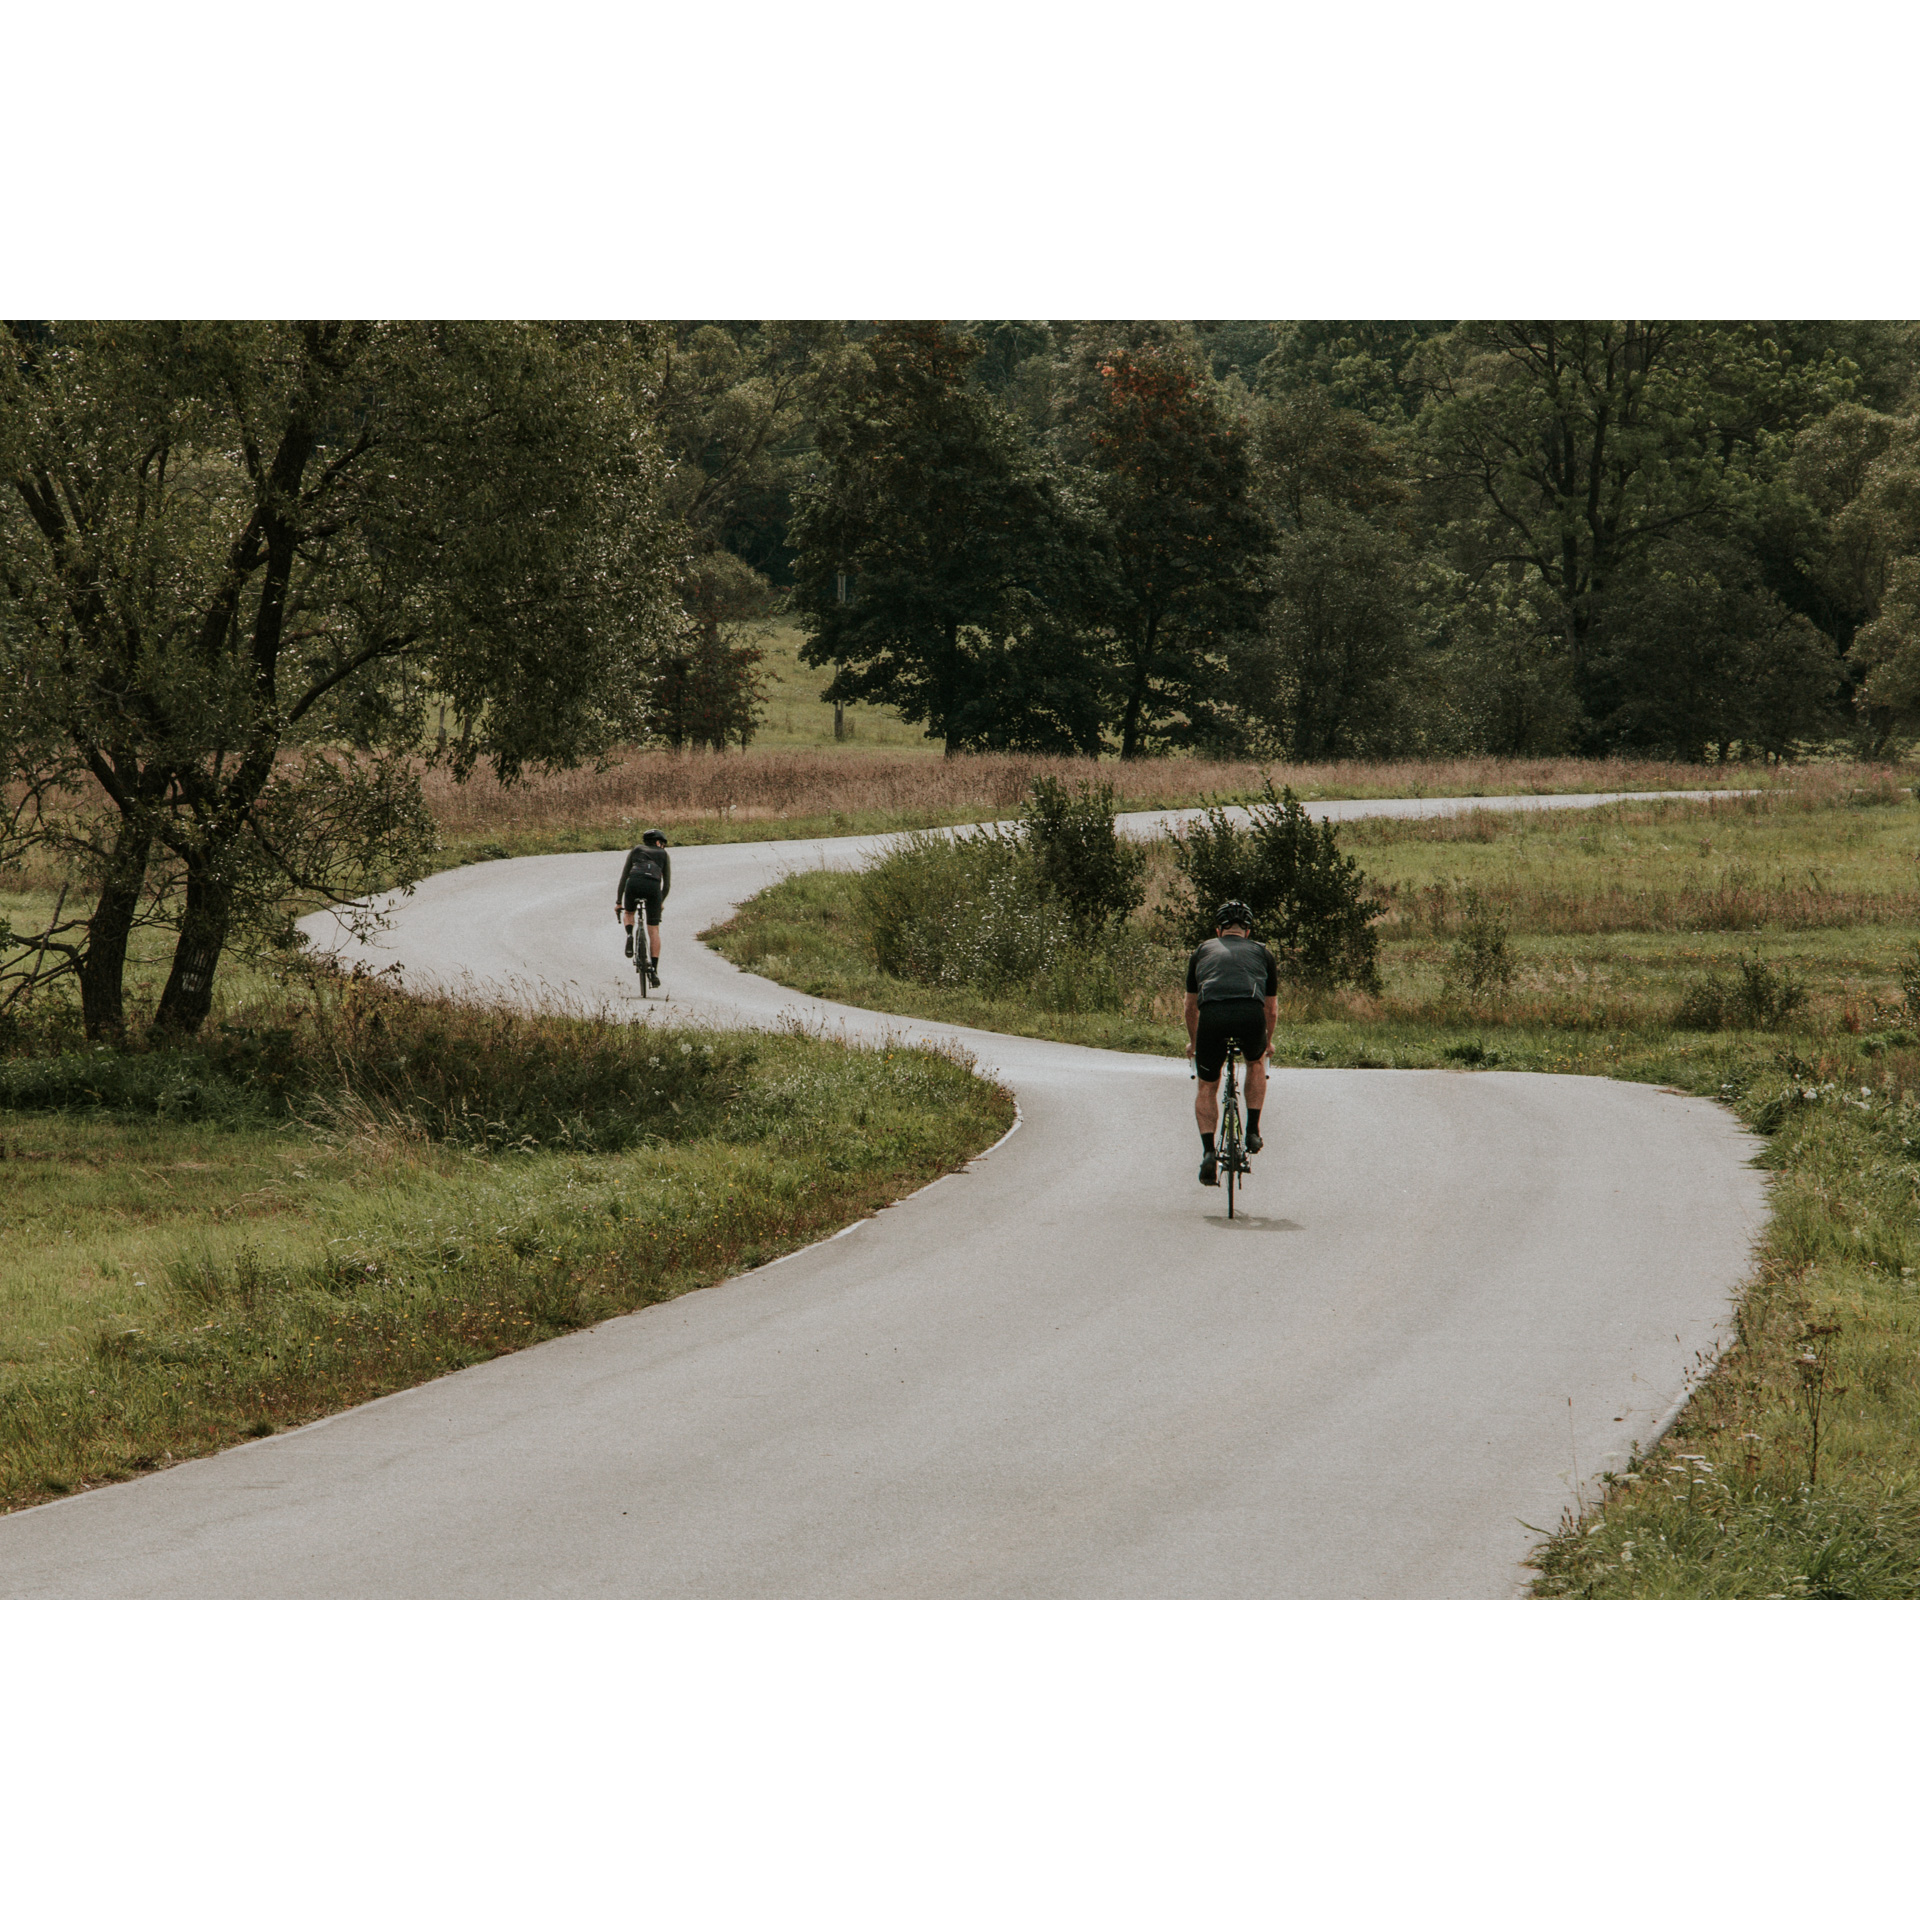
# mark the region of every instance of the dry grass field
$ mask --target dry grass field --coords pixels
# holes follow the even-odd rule
[[[1485,757],[1416,762],[1291,764],[1168,758],[1093,761],[1049,756],[834,749],[827,748],[731,752],[636,750],[606,766],[531,778],[507,789],[483,769],[459,785],[442,769],[427,772],[425,793],[448,849],[470,858],[626,844],[642,827],[659,826],[680,843],[906,829],[1009,816],[1041,775],[1112,783],[1121,811],[1202,804],[1258,791],[1267,778],[1308,798],[1464,795],[1770,786],[1798,776],[1742,766],[1708,768],[1669,762],[1564,759],[1508,760]]]

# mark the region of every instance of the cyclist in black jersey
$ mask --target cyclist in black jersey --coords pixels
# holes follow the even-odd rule
[[[660,923],[662,905],[671,885],[671,863],[664,834],[653,828],[643,834],[641,844],[629,850],[616,891],[616,916],[625,918],[627,958],[633,957],[635,911],[642,910],[649,951],[648,966],[649,983],[656,987],[660,984],[658,965],[661,948]]]
[[[1189,1036],[1188,1057],[1195,1059],[1198,1082],[1194,1109],[1204,1148],[1198,1178],[1206,1186],[1218,1184],[1215,1136],[1219,1113],[1219,1081],[1231,1037],[1246,1061],[1247,1152],[1261,1151],[1260,1116],[1267,1080],[1266,1057],[1277,1020],[1277,965],[1271,950],[1251,938],[1252,914],[1243,901],[1223,902],[1215,913],[1216,936],[1202,943],[1190,957],[1186,986],[1185,1017]]]

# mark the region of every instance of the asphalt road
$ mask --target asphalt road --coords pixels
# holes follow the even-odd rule
[[[735,971],[692,937],[785,870],[860,859],[872,841],[687,848],[677,852],[663,963],[668,999],[639,1002],[610,911],[618,853],[504,861],[436,876],[398,907],[374,957],[476,993],[555,992],[623,1017],[765,1021],[792,1014],[853,1034],[956,1035],[1018,1094],[1021,1125],[985,1157],[833,1240],[729,1282],[204,1461],[0,1519],[0,1593],[22,1597],[1471,1597],[1517,1593],[1525,1554],[1592,1476],[1650,1437],[1724,1327],[1766,1207],[1752,1139],[1712,1103],[1603,1079],[1496,1073],[1279,1071],[1244,1220],[1226,1223],[1222,1196],[1199,1187],[1185,1064],[913,1023],[821,1003]],[[1443,811],[1449,802],[1317,806],[1332,815]]]

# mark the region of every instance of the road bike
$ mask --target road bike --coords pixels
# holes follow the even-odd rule
[[[1217,1164],[1225,1182],[1229,1220],[1235,1217],[1236,1186],[1251,1170],[1251,1158],[1245,1148],[1237,1069],[1240,1056],[1237,1042],[1229,1038],[1223,1070],[1221,1099],[1217,1138]]]

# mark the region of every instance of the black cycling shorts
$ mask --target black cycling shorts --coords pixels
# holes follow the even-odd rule
[[[626,891],[624,906],[626,912],[635,912],[643,903],[645,910],[644,917],[646,924],[657,926],[661,922],[662,895],[658,886],[640,887],[630,885]]]
[[[1262,1058],[1267,1053],[1268,1041],[1264,1003],[1257,1001],[1201,1003],[1194,1055],[1199,1079],[1209,1083],[1218,1082],[1224,1067],[1229,1038],[1237,1042],[1243,1059],[1249,1062]]]

